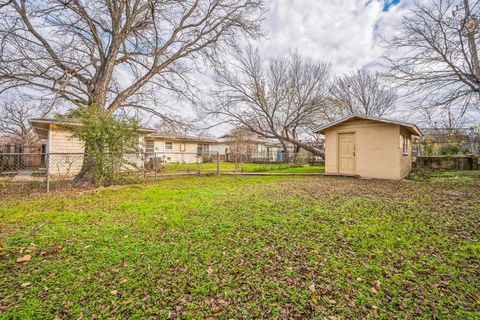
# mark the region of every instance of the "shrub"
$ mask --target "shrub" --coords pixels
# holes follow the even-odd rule
[[[448,143],[447,145],[443,146],[440,150],[440,154],[443,155],[457,155],[461,154],[461,150],[459,145],[455,143]]]
[[[435,153],[435,145],[432,139],[430,138],[425,138],[422,142],[422,144],[424,155],[429,156],[433,156]]]

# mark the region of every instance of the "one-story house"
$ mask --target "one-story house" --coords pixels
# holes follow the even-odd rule
[[[411,142],[412,136],[421,136],[421,132],[414,124],[393,120],[361,115],[352,115],[326,125],[318,129],[316,133],[325,135],[325,173],[333,175],[344,175],[359,176],[365,178],[396,179],[401,179],[408,175],[412,166],[412,146]]]
[[[131,154],[126,155],[127,160],[138,167],[142,167],[154,158],[157,163],[191,163],[202,162],[211,156],[211,146],[217,141],[209,138],[182,134],[168,133],[159,133],[155,129],[147,128],[140,128],[138,131],[138,149]],[[73,120],[69,121],[61,121],[53,119],[41,119],[31,119],[30,123],[36,133],[41,139],[45,139],[46,145],[45,152],[49,154],[50,159],[49,164],[49,172],[53,175],[57,176],[68,175],[68,176],[77,174],[83,165],[84,143],[73,136],[71,132],[66,129],[65,126],[71,126],[82,125]]]

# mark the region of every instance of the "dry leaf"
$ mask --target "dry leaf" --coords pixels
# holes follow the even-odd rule
[[[312,284],[308,287],[309,291],[314,292],[316,292],[315,284]]]
[[[317,305],[318,303],[317,299],[313,293],[311,295],[311,299],[314,304]]]
[[[16,262],[19,263],[27,262],[27,261],[31,260],[32,256],[27,254],[28,255],[24,255],[24,256],[17,259]]]
[[[337,302],[337,301],[333,299],[329,299],[328,302],[331,304],[336,304]]]
[[[374,288],[376,287],[372,287],[371,290],[371,291],[373,294],[377,294],[379,292]]]
[[[118,294],[118,291],[116,290],[112,290],[110,293],[115,296],[119,295]]]
[[[125,259],[122,264],[122,265],[124,268],[128,267],[128,263]]]
[[[120,269],[119,268],[115,268],[111,270],[115,273],[119,273],[120,271]]]
[[[213,270],[210,265],[207,270],[208,275],[212,275],[213,271]]]
[[[22,283],[21,286],[23,288],[29,287],[31,284],[30,282],[24,282],[26,283]]]
[[[127,281],[125,278],[119,278],[118,280],[119,284],[121,284]]]

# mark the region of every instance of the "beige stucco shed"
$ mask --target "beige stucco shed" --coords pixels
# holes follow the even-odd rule
[[[421,132],[414,124],[381,118],[359,115],[352,115],[319,128],[316,134],[325,134],[325,173],[333,175],[346,175],[359,176],[363,178],[401,179],[408,175],[411,169],[412,158],[411,151],[411,139],[413,135],[420,136]]]

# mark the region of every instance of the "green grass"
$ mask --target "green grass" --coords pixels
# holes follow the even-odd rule
[[[324,173],[324,166],[308,166],[288,164],[279,164],[275,163],[271,164],[241,163],[236,164],[231,162],[219,162],[219,172],[235,172],[236,170],[240,172],[281,172],[304,173]],[[165,173],[194,172],[199,170],[204,173],[207,172],[216,172],[217,168],[217,164],[215,163],[201,163],[197,164],[193,163],[181,164],[167,164],[163,165]]]
[[[185,177],[148,184],[101,189],[74,193],[70,192],[2,199],[0,206],[0,319],[60,319],[97,318],[135,319],[156,318],[203,319],[209,317],[218,319],[247,318],[324,318],[355,319],[359,318],[402,319],[478,319],[480,315],[480,181],[473,175],[474,180],[466,184],[409,180],[400,182],[317,177]],[[29,262],[16,263],[16,259],[27,254],[33,256]]]
[[[410,173],[409,179],[415,181],[421,181],[438,184],[456,184],[461,185],[476,184],[480,178],[480,170],[473,170],[469,171],[418,171]]]

